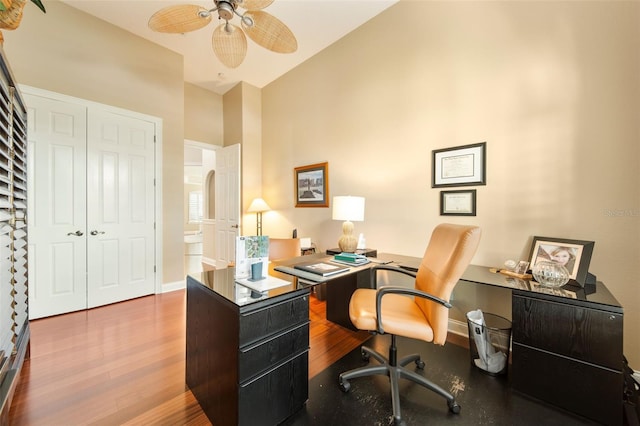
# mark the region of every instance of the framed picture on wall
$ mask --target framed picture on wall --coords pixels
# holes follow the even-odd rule
[[[476,215],[476,190],[457,190],[453,191],[440,191],[440,215],[451,215],[474,216]]]
[[[533,268],[539,261],[552,261],[562,264],[568,271],[571,279],[584,286],[588,272],[590,262],[594,246],[594,241],[589,241],[575,240],[534,236],[531,246],[530,253],[530,267]]]
[[[481,185],[486,185],[486,142],[436,150],[432,151],[432,187],[468,186]]]
[[[328,163],[324,162],[295,168],[294,173],[295,207],[329,207]]]

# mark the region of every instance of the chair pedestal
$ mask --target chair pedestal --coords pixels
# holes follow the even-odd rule
[[[391,392],[394,421],[396,425],[403,425],[404,423],[401,418],[400,396],[399,391],[399,379],[404,378],[429,389],[440,395],[446,399],[449,409],[452,413],[459,414],[461,407],[455,401],[453,395],[429,380],[413,371],[404,367],[414,361],[418,369],[424,369],[425,364],[420,358],[420,354],[412,354],[397,360],[396,336],[391,334],[391,344],[389,348],[389,357],[388,359],[371,348],[364,346],[361,347],[362,355],[363,359],[368,360],[371,356],[381,364],[377,365],[370,365],[351,370],[340,374],[339,379],[339,386],[344,392],[348,392],[351,387],[349,380],[360,377],[375,375],[385,375],[389,377]]]

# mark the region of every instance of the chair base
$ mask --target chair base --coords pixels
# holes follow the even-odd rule
[[[339,386],[343,392],[348,392],[351,387],[349,380],[360,377],[375,375],[385,375],[389,377],[391,392],[394,424],[398,425],[404,425],[401,414],[399,387],[399,379],[404,378],[429,389],[446,399],[450,411],[456,415],[460,412],[461,406],[457,404],[453,395],[434,383],[422,376],[404,367],[413,361],[419,369],[424,369],[425,364],[420,358],[420,354],[412,354],[404,357],[398,361],[396,359],[396,336],[392,334],[392,341],[389,350],[389,358],[387,359],[382,355],[369,347],[363,346],[361,348],[363,360],[368,360],[371,356],[381,364],[378,365],[366,366],[344,372],[339,375]]]

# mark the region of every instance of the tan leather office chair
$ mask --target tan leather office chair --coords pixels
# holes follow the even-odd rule
[[[300,240],[297,238],[286,238],[282,239],[276,238],[269,238],[269,260],[273,260],[286,259],[294,257],[301,256],[301,249]]]
[[[378,270],[385,270],[415,276],[415,288],[386,286],[376,289],[357,289],[353,294],[350,301],[349,310],[351,320],[358,329],[391,334],[391,342],[388,361],[384,356],[365,346],[361,347],[363,359],[368,360],[371,356],[381,364],[370,365],[342,373],[339,377],[339,385],[344,392],[348,392],[351,386],[349,380],[354,378],[372,375],[388,375],[390,382],[394,420],[395,424],[402,424],[398,382],[400,378],[408,379],[433,391],[445,398],[450,411],[457,414],[461,408],[456,402],[452,394],[415,372],[404,367],[413,361],[420,370],[425,368],[419,354],[413,354],[397,360],[396,335],[444,345],[447,337],[449,300],[452,290],[467,267],[476,251],[482,233],[479,227],[449,224],[440,224],[434,230],[417,273],[389,265],[378,265],[373,268],[374,281]]]

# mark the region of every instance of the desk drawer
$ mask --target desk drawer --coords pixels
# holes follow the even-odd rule
[[[308,398],[308,351],[300,355],[280,366],[274,370],[240,387],[238,410],[239,426],[271,426],[281,423],[292,414],[301,409]]]
[[[267,337],[281,332],[294,326],[308,322],[309,318],[309,307],[308,292],[303,295],[276,303],[263,308],[251,311],[241,314],[240,322],[239,345],[241,348],[254,343]]]
[[[284,332],[254,346],[246,347],[239,351],[239,380],[241,384],[255,376],[272,368],[293,355],[308,351],[309,347],[309,324],[307,323],[288,331]]]
[[[622,425],[622,409],[623,378],[622,373],[588,364],[514,343],[512,349],[512,386],[516,390],[607,425]]]
[[[558,303],[514,295],[512,300],[513,306],[513,341],[525,345],[621,371],[623,356],[622,352],[623,342],[622,330],[623,326],[623,318],[622,314],[582,307],[565,303]]]

